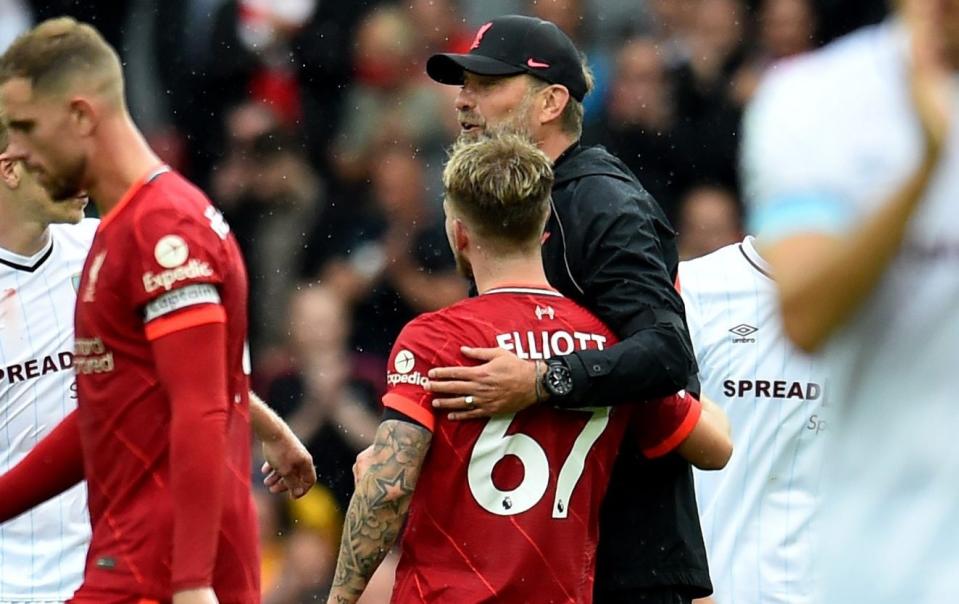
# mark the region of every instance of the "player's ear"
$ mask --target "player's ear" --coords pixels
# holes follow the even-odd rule
[[[16,189],[19,185],[22,173],[17,161],[11,160],[9,156],[5,154],[0,154],[0,178],[9,189]]]
[[[75,97],[69,102],[70,120],[70,124],[74,128],[75,132],[81,136],[88,136],[92,134],[96,128],[99,118],[98,111],[90,101],[83,97]]]
[[[572,100],[568,89],[560,85],[550,85],[545,90],[541,107],[539,121],[544,124],[559,119],[566,107]]]
[[[454,219],[453,226],[454,243],[456,251],[463,251],[469,246],[470,240],[470,234],[468,229],[462,221],[458,219]]]

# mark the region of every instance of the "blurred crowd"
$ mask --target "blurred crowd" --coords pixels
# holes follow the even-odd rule
[[[452,104],[458,89],[434,83],[425,76],[424,62],[434,52],[466,52],[477,27],[493,16],[514,12],[551,19],[585,51],[597,85],[587,100],[583,142],[604,145],[632,169],[665,210],[679,232],[681,257],[696,257],[743,238],[743,211],[736,176],[741,114],[765,69],[886,14],[884,0],[351,0],[342,3],[319,0],[0,0],[0,50],[34,21],[65,13],[95,24],[122,53],[133,115],[166,161],[202,186],[224,211],[244,250],[251,279],[251,335],[256,387],[289,422],[314,455],[321,485],[295,504],[259,492],[264,550],[264,588],[270,604],[290,604],[322,599],[334,568],[342,515],[352,490],[352,464],[356,453],[370,443],[378,421],[378,400],[384,388],[385,359],[401,326],[417,314],[439,308],[466,296],[468,284],[456,274],[443,229],[440,175],[446,148],[459,131]],[[387,602],[390,584],[388,563],[365,602]]]

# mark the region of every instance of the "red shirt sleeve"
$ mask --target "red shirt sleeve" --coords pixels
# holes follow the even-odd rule
[[[152,349],[158,378],[170,401],[171,410],[170,433],[170,484],[173,506],[173,540],[172,583],[174,591],[211,586],[215,564],[228,474],[223,460],[227,457],[226,435],[228,414],[226,332],[225,324],[209,324],[175,332],[152,342]]]
[[[84,477],[83,455],[77,420],[77,411],[74,410],[48,435],[40,441],[20,463],[0,477],[0,523],[7,521],[56,496],[82,481]]]
[[[424,315],[407,324],[398,336],[389,358],[387,369],[387,390],[382,400],[383,405],[413,419],[432,431],[435,425],[435,413],[432,407],[433,394],[423,387],[428,383],[428,373],[432,368],[436,367],[443,349],[437,350],[434,345],[438,339],[430,326],[428,315]]]
[[[145,210],[135,221],[136,270],[130,271],[133,276],[132,293],[135,305],[142,308],[147,338],[151,340],[176,331],[199,325],[225,321],[226,317],[220,305],[220,286],[229,263],[225,247],[225,240],[215,228],[215,220],[192,216],[176,208],[155,208]],[[218,215],[211,206],[208,210]]]
[[[649,458],[659,457],[670,453],[686,439],[698,423],[702,410],[701,403],[683,390],[673,395],[654,401],[650,401],[633,406],[634,413],[632,421],[635,436],[645,456]]]

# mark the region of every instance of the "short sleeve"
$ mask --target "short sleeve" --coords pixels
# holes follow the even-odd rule
[[[749,214],[749,230],[764,241],[772,242],[801,233],[841,234],[849,228],[854,217],[849,195],[848,170],[845,170],[843,132],[849,128],[842,123],[843,110],[835,106],[836,100],[822,93],[823,84],[814,80],[807,65],[786,65],[774,70],[761,87],[747,109],[743,122],[744,138],[741,159],[741,172]]]
[[[130,272],[134,280],[130,289],[136,307],[141,307],[148,340],[174,331],[200,324],[225,321],[225,312],[222,308],[219,287],[223,282],[227,267],[224,243],[228,233],[219,213],[210,206],[211,216],[209,220],[199,219],[168,208],[145,211],[135,222],[135,255],[128,260],[139,265]],[[223,228],[217,231],[216,224],[222,224]]]
[[[428,381],[428,372],[437,365],[437,352],[435,348],[435,337],[430,337],[431,330],[427,321],[422,317],[406,325],[398,336],[390,355],[387,368],[387,389],[382,399],[383,405],[412,419],[432,431],[435,425],[435,414],[432,406],[433,394],[425,388]]]
[[[698,422],[702,411],[701,404],[697,399],[683,390],[673,395],[657,400],[635,405],[633,420],[634,435],[645,456],[649,458],[656,458],[670,453],[688,437]]]

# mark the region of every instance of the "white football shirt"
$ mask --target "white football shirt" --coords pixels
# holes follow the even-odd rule
[[[719,604],[812,604],[815,600],[813,563],[816,545],[813,535],[823,465],[824,433],[829,426],[823,371],[814,359],[795,349],[783,334],[777,306],[777,294],[766,263],[756,251],[751,236],[741,243],[727,246],[711,254],[679,265],[679,284],[686,309],[689,330],[700,371],[702,393],[723,408],[730,420],[736,451],[723,471],[715,472],[694,471],[696,492],[716,600]]]
[[[957,601],[956,581],[959,576],[959,401],[954,390],[959,351],[959,127],[953,126],[945,155],[908,230],[900,251],[880,283],[852,320],[830,340],[825,351],[830,379],[830,399],[836,402],[836,423],[830,441],[823,523],[824,603],[931,604]],[[758,237],[771,241],[802,232],[845,234],[858,226],[915,172],[921,157],[922,142],[908,87],[908,38],[900,23],[893,21],[858,31],[818,51],[781,66],[762,85],[747,115],[744,145],[744,179]],[[959,97],[957,93],[952,122],[959,125]]]
[[[77,225],[51,225],[49,243],[33,257],[25,257],[0,249],[0,472],[5,472],[15,465],[76,406],[76,391],[73,367],[74,309],[79,275],[98,223],[88,219]],[[0,526],[0,602],[64,601],[71,596],[81,581],[90,530],[86,506],[86,489],[81,484],[25,514]]]

